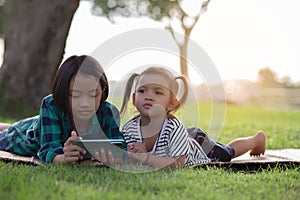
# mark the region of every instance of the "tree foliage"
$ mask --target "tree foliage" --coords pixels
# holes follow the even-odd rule
[[[171,10],[177,9],[179,5],[177,0],[120,0],[106,0],[108,1],[100,0],[94,0],[94,14],[105,16],[112,21],[114,21],[114,17],[118,16],[129,17],[133,17],[148,16],[156,21],[160,21],[165,17],[171,17]]]
[[[110,21],[114,22],[114,17],[118,16],[129,17],[135,17],[146,16],[156,21],[161,21],[165,23],[165,28],[170,31],[174,40],[179,48],[180,56],[180,67],[182,75],[188,77],[187,54],[187,49],[190,35],[200,16],[206,11],[209,4],[211,0],[203,1],[194,1],[196,5],[196,3],[200,3],[198,11],[194,14],[189,13],[188,10],[184,9],[184,0],[127,0],[129,1],[121,0],[110,0],[106,1],[100,0],[94,0],[94,7],[93,11],[95,15],[106,16]],[[182,34],[184,35],[183,39],[175,37],[175,31],[178,32],[171,23],[175,20],[178,21],[180,25]]]
[[[292,79],[288,76],[284,76],[283,78],[278,77],[276,72],[275,72],[268,67],[263,67],[265,68],[260,69],[258,73],[258,79],[260,86],[267,88],[295,88],[297,85],[297,83],[293,83]]]

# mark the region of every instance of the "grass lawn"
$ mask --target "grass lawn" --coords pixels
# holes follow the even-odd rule
[[[300,195],[300,168],[284,169],[279,168],[266,170],[257,173],[236,171],[212,168],[204,169],[181,169],[171,170],[167,169],[146,173],[129,173],[107,168],[59,165],[35,166],[0,162],[0,199],[140,199],[223,199],[292,199],[298,199]],[[249,106],[226,106],[226,113],[221,133],[218,137],[218,141],[226,143],[237,137],[248,136],[261,129],[268,134],[267,149],[300,148],[300,112],[269,111]],[[201,115],[197,124],[206,130],[209,126],[211,116],[209,104],[203,103],[199,108]],[[196,125],[192,121],[195,119],[194,110],[192,106],[187,105],[185,112],[190,113],[181,118],[188,126]],[[11,122],[11,119],[4,119],[0,117],[1,121]]]

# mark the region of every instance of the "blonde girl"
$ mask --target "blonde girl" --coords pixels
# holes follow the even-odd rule
[[[132,99],[134,105],[139,113],[138,115],[128,121],[123,127],[123,134],[125,142],[127,145],[128,154],[131,162],[136,163],[136,162],[156,167],[183,167],[201,163],[214,162],[228,162],[232,159],[241,155],[249,151],[251,156],[259,156],[265,152],[266,146],[266,136],[263,131],[259,131],[253,136],[235,139],[226,145],[213,141],[206,132],[197,127],[187,128],[173,115],[185,102],[188,92],[188,87],[186,79],[182,76],[176,77],[166,69],[159,67],[151,67],[139,74],[132,74],[127,83],[121,111],[121,115],[125,112],[131,93],[132,88],[134,88]],[[177,98],[180,81],[182,84],[184,93],[180,99]]]
[[[182,76],[175,77],[171,72],[161,67],[150,67],[140,74],[132,74],[128,80],[126,85],[123,103],[121,109],[121,115],[125,112],[133,87],[132,101],[139,114],[131,119],[124,125],[122,129],[124,140],[127,145],[128,156],[131,163],[140,163],[158,168],[169,167],[182,167],[198,163],[205,163],[211,161],[206,155],[197,141],[188,136],[187,130],[180,120],[173,115],[185,103],[188,93],[188,85],[186,79]],[[180,83],[182,83],[183,90],[183,94],[180,99],[178,96]]]

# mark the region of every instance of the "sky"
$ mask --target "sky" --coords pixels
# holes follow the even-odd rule
[[[192,32],[191,39],[204,49],[215,65],[222,80],[233,79],[243,79],[256,80],[260,68],[269,67],[281,78],[284,76],[290,76],[293,81],[300,81],[300,61],[299,57],[300,49],[300,28],[299,24],[300,14],[300,1],[296,0],[287,0],[283,1],[277,0],[212,0],[207,11],[200,18]],[[154,21],[147,18],[117,18],[114,24],[110,23],[106,18],[91,15],[90,8],[90,3],[82,1],[74,17],[71,27],[67,42],[65,58],[73,54],[91,53],[102,43],[117,35],[137,29],[148,28],[155,28],[164,29],[163,23]],[[120,66],[117,71],[112,73],[114,79],[118,79],[123,72]],[[174,66],[176,71],[179,71],[179,67]],[[139,56],[133,56],[136,60]]]
[[[247,79],[256,81],[259,69],[266,67],[270,67],[281,78],[284,76],[290,76],[293,81],[300,81],[300,59],[298,54],[300,53],[300,28],[299,24],[300,14],[300,0],[237,0],[212,0],[207,11],[200,18],[192,32],[191,36],[191,40],[201,47],[207,54],[214,64],[222,80],[233,79]],[[147,28],[155,28],[164,30],[164,25],[160,22],[156,22],[148,18],[117,18],[114,24],[110,22],[105,18],[92,15],[90,9],[90,2],[85,1],[81,1],[80,5],[74,16],[66,44],[64,59],[74,54],[92,54],[99,46],[117,36],[130,31]],[[171,55],[165,52],[163,57],[158,57],[157,55],[151,56],[151,50],[138,51],[128,52],[114,60],[108,74],[109,79],[120,80],[128,70],[133,70],[137,65],[148,65],[151,61],[145,59],[145,54],[154,62],[172,66],[175,71],[179,72],[178,60],[174,59],[174,55]],[[163,60],[176,60],[176,64],[172,63],[163,63]],[[195,5],[191,6],[187,5],[187,10],[194,11]],[[189,2],[195,3],[197,0],[189,0]],[[196,73],[190,72],[192,76]]]

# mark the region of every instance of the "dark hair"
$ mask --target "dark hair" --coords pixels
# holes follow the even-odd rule
[[[138,83],[139,80],[142,75],[153,74],[158,74],[162,76],[167,80],[169,84],[169,88],[174,96],[175,99],[179,89],[179,84],[176,80],[181,80],[183,84],[183,94],[179,100],[179,103],[176,108],[175,108],[171,111],[168,112],[171,113],[175,113],[181,105],[182,107],[184,103],[185,103],[188,95],[188,83],[185,77],[181,76],[175,77],[171,72],[164,68],[160,67],[149,67],[140,74],[134,73],[128,78],[125,88],[123,100],[120,112],[122,115],[126,111],[128,102],[132,91],[134,82]]]
[[[57,71],[53,81],[52,92],[55,106],[62,111],[67,113],[71,113],[70,109],[71,107],[69,104],[69,86],[70,82],[78,73],[90,75],[94,76],[99,82],[102,88],[102,96],[100,106],[102,105],[107,98],[109,93],[109,87],[107,78],[104,72],[102,67],[97,60],[90,56],[86,55],[76,56],[74,55],[65,60],[62,64]]]

